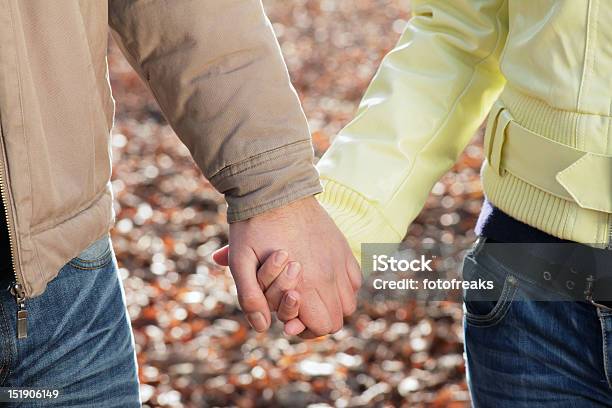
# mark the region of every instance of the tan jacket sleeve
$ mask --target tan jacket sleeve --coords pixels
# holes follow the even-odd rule
[[[129,61],[152,91],[168,121],[189,150],[203,173],[228,201],[228,222],[239,221],[321,191],[318,174],[313,164],[313,151],[307,124],[295,91],[292,86],[277,42],[260,0],[109,0],[109,23],[113,34]]]

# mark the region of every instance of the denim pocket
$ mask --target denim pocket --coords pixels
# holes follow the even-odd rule
[[[508,312],[516,295],[518,287],[518,281],[516,277],[506,272],[501,269],[493,271],[478,261],[476,257],[468,256],[464,259],[463,274],[463,280],[473,282],[485,281],[492,283],[492,289],[483,289],[477,288],[464,290],[463,295],[465,317],[468,324],[483,327],[492,326],[501,322]]]
[[[77,269],[90,270],[102,268],[110,263],[113,259],[110,238],[107,233],[104,236],[93,243],[76,257],[69,261],[69,265]]]

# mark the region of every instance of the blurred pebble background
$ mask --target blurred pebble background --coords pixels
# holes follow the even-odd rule
[[[164,119],[151,96],[113,43],[109,52],[112,83],[117,104],[117,117],[113,137],[114,170],[113,183],[116,199],[117,223],[112,235],[124,284],[137,347],[143,401],[146,407],[196,407],[223,406],[252,407],[468,407],[468,398],[462,354],[461,304],[454,302],[417,303],[369,296],[366,288],[358,312],[347,321],[344,329],[332,337],[306,342],[285,338],[279,324],[266,334],[251,332],[237,305],[231,275],[213,264],[208,254],[228,241],[224,200],[199,173],[189,156]],[[263,0],[311,126],[316,153],[322,155],[339,129],[352,118],[360,98],[384,55],[394,45],[409,18],[410,2],[405,0]],[[465,248],[474,238],[472,228],[483,198],[477,172],[483,155],[477,135],[458,164],[435,186],[424,211],[410,229],[405,241],[414,249],[434,241]]]

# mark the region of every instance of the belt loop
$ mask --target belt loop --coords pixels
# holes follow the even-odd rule
[[[500,112],[495,128],[495,132],[492,137],[489,156],[489,164],[499,176],[504,176],[506,171],[502,166],[502,157],[503,147],[506,137],[506,130],[510,122],[512,121],[512,117],[506,108]]]

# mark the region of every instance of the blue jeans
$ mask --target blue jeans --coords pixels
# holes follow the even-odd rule
[[[92,244],[89,248],[64,266],[42,295],[26,301],[28,338],[18,339],[16,333],[16,301],[6,288],[11,283],[12,277],[4,277],[0,289],[0,386],[10,388],[33,388],[59,389],[61,394],[57,399],[40,400],[0,405],[4,406],[43,407],[140,407],[138,378],[133,339],[122,286],[117,273],[117,266],[109,237],[107,236]]]
[[[526,295],[532,284],[518,271],[512,270],[487,253],[487,246],[483,239],[466,257],[463,270],[463,280],[492,280],[498,289],[494,300],[484,300],[475,293],[464,291],[464,329],[468,382],[474,407],[518,408],[549,407],[612,407],[612,310],[596,307],[586,302],[560,301],[532,301]]]

